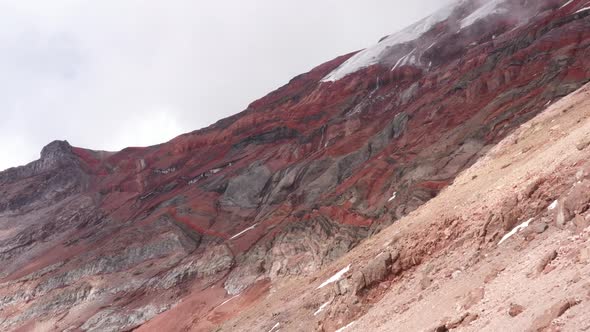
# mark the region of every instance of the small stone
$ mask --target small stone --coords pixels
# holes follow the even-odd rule
[[[590,248],[582,248],[579,253],[578,258],[579,263],[586,264],[590,263]]]
[[[547,223],[543,222],[538,222],[540,223],[534,223],[534,224],[530,226],[531,231],[537,234],[540,234],[544,232],[548,229],[548,227]]]
[[[559,204],[555,212],[555,221],[557,226],[559,227],[563,227],[569,219],[569,217],[567,214],[567,212],[564,207],[563,204]]]
[[[556,222],[558,226],[562,227],[571,220],[578,214],[583,214],[590,206],[590,180],[583,180],[575,183],[565,197],[563,197],[563,205],[561,200],[558,208],[557,209]]]
[[[420,284],[420,286],[422,290],[424,290],[430,286],[432,284],[433,280],[429,276],[425,276],[421,279]]]
[[[394,262],[400,259],[400,254],[399,250],[395,249],[392,249],[390,252],[391,261]]]
[[[344,295],[349,292],[350,287],[349,280],[347,279],[342,279],[335,283],[333,287],[335,295],[339,296],[340,295]]]
[[[389,252],[381,253],[373,259],[364,267],[362,271],[364,275],[367,286],[376,282],[382,281],[388,274],[388,270],[391,265],[392,260]]]
[[[432,331],[435,332],[447,332],[449,331],[445,324],[438,326],[433,329]]]
[[[585,218],[578,214],[574,217],[573,222],[576,227],[576,230],[579,232],[583,231],[585,229],[589,226],[590,226],[590,220],[586,220]]]
[[[542,315],[539,316],[533,321],[531,327],[527,330],[532,331],[542,331],[551,325],[551,322],[555,319],[561,316],[568,310],[575,305],[579,304],[579,302],[573,299],[565,299],[556,303],[545,311]]]
[[[462,323],[463,326],[465,326],[469,325],[480,317],[478,316],[480,315],[476,314],[469,313],[465,318]]]
[[[534,222],[528,227],[521,231],[521,233],[524,237],[525,239],[530,240],[534,239],[537,235],[544,233],[548,228],[549,227],[547,223],[542,221],[540,222]]]
[[[478,314],[474,314],[467,312],[465,312],[460,316],[452,320],[446,320],[448,321],[445,325],[446,329],[448,330],[452,330],[456,329],[461,326],[466,326],[470,324],[479,318]]]
[[[546,254],[538,264],[536,269],[538,273],[540,273],[544,271],[551,262],[557,258],[558,254],[556,250],[552,250],[552,251]]]
[[[352,275],[351,281],[352,283],[352,289],[354,293],[355,294],[356,294],[366,287],[365,277],[361,271],[355,271]]]
[[[515,317],[521,314],[526,309],[522,306],[517,304],[512,303],[510,306],[508,313],[511,317]]]
[[[590,136],[587,136],[583,138],[576,143],[576,148],[580,151],[584,150],[585,149],[590,145]]]
[[[403,270],[401,260],[397,259],[399,260],[394,261],[391,266],[391,271],[392,275],[396,276],[400,274]]]
[[[484,287],[480,287],[475,289],[474,289],[468,293],[463,303],[462,308],[467,310],[474,306],[482,300],[485,296],[485,291]]]
[[[449,330],[455,329],[461,325],[467,314],[467,313],[464,314],[452,320],[447,319],[448,322],[445,325],[445,327]]]

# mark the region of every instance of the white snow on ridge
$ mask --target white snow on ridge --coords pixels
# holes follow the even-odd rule
[[[394,46],[415,40],[431,29],[434,25],[447,19],[455,7],[452,5],[443,8],[435,13],[408,27],[385,38],[375,45],[359,52],[346,61],[321,80],[324,82],[331,82],[336,81],[363,68],[379,63],[385,52]],[[406,55],[407,58],[412,55]]]
[[[503,237],[499,242],[498,245],[502,244],[505,241],[515,234],[529,226],[530,222],[532,222],[533,218],[530,218],[530,219],[517,226]]]
[[[558,200],[555,200],[552,204],[548,206],[548,210],[552,210],[556,208],[558,205]]]
[[[590,10],[590,6],[588,7],[586,7],[582,8],[575,12],[575,14]]]
[[[414,55],[413,55],[416,50],[416,48],[414,48],[411,52],[399,59],[392,69],[390,70],[393,71],[400,66],[402,66],[408,64],[416,64],[416,59]]]
[[[280,327],[280,323],[281,322],[277,323],[268,331],[271,332],[272,332],[276,330],[278,331],[279,325]]]
[[[240,294],[236,295],[226,300],[217,306],[212,310],[214,310],[226,304],[231,301],[240,296]]]
[[[500,14],[506,12],[506,9],[498,7],[500,4],[504,2],[504,0],[490,0],[485,4],[483,5],[461,21],[461,30],[473,24],[480,19],[493,14]]]
[[[328,279],[317,288],[318,289],[320,289],[328,285],[341,279],[343,275],[347,273],[350,269],[351,265],[349,264],[348,266],[344,268]]]
[[[247,228],[231,237],[230,240],[234,239],[238,237],[246,232],[251,230],[255,228],[257,225],[258,224],[254,224],[254,225]]]
[[[568,1],[559,8],[560,9],[561,9],[572,3],[574,0],[570,0]]]
[[[353,322],[352,322],[341,328],[335,331],[336,332],[341,332],[355,324],[354,320]]]
[[[387,201],[389,202],[393,201],[397,196],[397,192],[395,192],[391,195],[393,196]]]
[[[331,302],[332,301],[329,301],[321,305],[317,311],[313,313],[315,314],[312,315],[316,316],[324,310]]]
[[[438,23],[444,21],[449,18],[454,9],[466,0],[458,0],[453,3],[439,10],[433,14],[404,29],[386,37],[375,45],[358,52],[321,80],[323,82],[333,82],[359,70],[379,63],[392,47],[398,45],[416,40]],[[470,26],[478,20],[489,15],[506,12],[506,9],[499,6],[506,0],[487,0],[485,3],[461,21],[460,24],[461,29]],[[415,64],[419,61],[419,57],[423,50],[415,50],[400,58],[392,69],[393,70],[405,64]]]

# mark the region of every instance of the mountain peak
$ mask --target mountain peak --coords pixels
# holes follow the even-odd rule
[[[68,141],[64,140],[56,140],[44,146],[40,154],[41,159],[57,159],[71,154],[72,148]]]

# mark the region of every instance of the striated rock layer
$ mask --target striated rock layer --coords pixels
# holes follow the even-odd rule
[[[472,166],[457,176],[453,184],[443,190],[439,195],[386,229],[365,241],[319,273],[284,285],[221,326],[218,331],[250,330],[267,331],[278,325],[282,331],[587,331],[590,325],[590,283],[586,277],[590,271],[590,148],[590,83],[574,93],[557,102],[509,135]],[[144,327],[163,326],[154,321]]]
[[[185,134],[161,145],[110,152],[94,151],[70,146],[67,142],[54,142],[44,148],[38,161],[0,173],[0,330],[67,330],[116,331],[136,328],[178,330],[183,329],[210,330],[291,279],[314,274],[351,250],[364,240],[413,211],[432,198],[507,135],[550,105],[590,81],[590,11],[584,1],[495,1],[492,7],[482,1],[461,1],[417,25],[383,39],[376,47],[335,59],[291,80],[288,84],[250,105],[248,109],[208,128]],[[373,263],[354,284],[359,291],[375,283],[388,269],[402,270],[394,252]],[[570,206],[564,214],[576,213]]]

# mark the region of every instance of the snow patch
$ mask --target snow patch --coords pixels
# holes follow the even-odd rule
[[[397,196],[397,192],[395,192],[391,195],[393,196],[387,201],[389,202],[394,201]]]
[[[153,171],[156,174],[160,174],[165,175],[170,174],[176,171],[176,168],[174,167],[169,167],[171,168],[161,169],[157,169]]]
[[[490,15],[495,14],[501,14],[506,12],[506,9],[498,7],[505,1],[503,0],[491,0],[485,4],[480,7],[460,22],[461,30],[473,24],[477,21]]]
[[[352,322],[341,328],[335,331],[336,332],[341,332],[355,324],[354,320],[353,322]]]
[[[328,279],[317,288],[318,289],[320,289],[328,285],[341,279],[343,275],[347,273],[350,269],[351,265],[349,264],[348,266],[344,268]]]
[[[391,70],[392,71],[401,66],[407,65],[408,64],[413,65],[417,63],[415,56],[413,54],[416,50],[416,48],[414,48],[411,52],[399,59]]]
[[[201,175],[199,175],[188,182],[188,185],[192,185],[196,183],[205,176]]]
[[[590,10],[590,6],[582,8],[581,9],[575,12],[575,14]]]
[[[570,0],[568,1],[559,8],[560,9],[561,9],[567,6],[573,2],[575,0]]]
[[[247,228],[231,237],[230,240],[234,239],[251,230],[255,228],[258,224],[254,224],[254,225]]]
[[[212,310],[214,310],[226,304],[231,301],[240,296],[240,294],[236,295],[232,297],[231,298],[226,300],[217,306]]]
[[[276,328],[277,332],[279,327],[280,327],[280,322],[277,323],[267,332],[271,332],[275,331]]]
[[[550,203],[552,204],[548,206],[548,210],[552,210],[556,208],[558,205],[558,200],[556,200],[552,203]]]
[[[321,80],[324,82],[333,82],[359,70],[379,63],[385,54],[394,46],[416,40],[431,29],[434,25],[447,19],[453,11],[454,6],[447,6],[433,14],[402,30],[388,36],[375,45],[361,51],[354,55]],[[412,55],[413,51],[399,60],[392,70],[406,63],[415,63],[416,59]]]
[[[332,301],[329,301],[321,305],[317,311],[313,313],[315,314],[312,315],[316,316],[324,310],[331,302]]]
[[[498,244],[499,245],[511,237],[515,234],[529,226],[530,222],[532,222],[533,218],[530,219],[517,226],[503,237]]]

